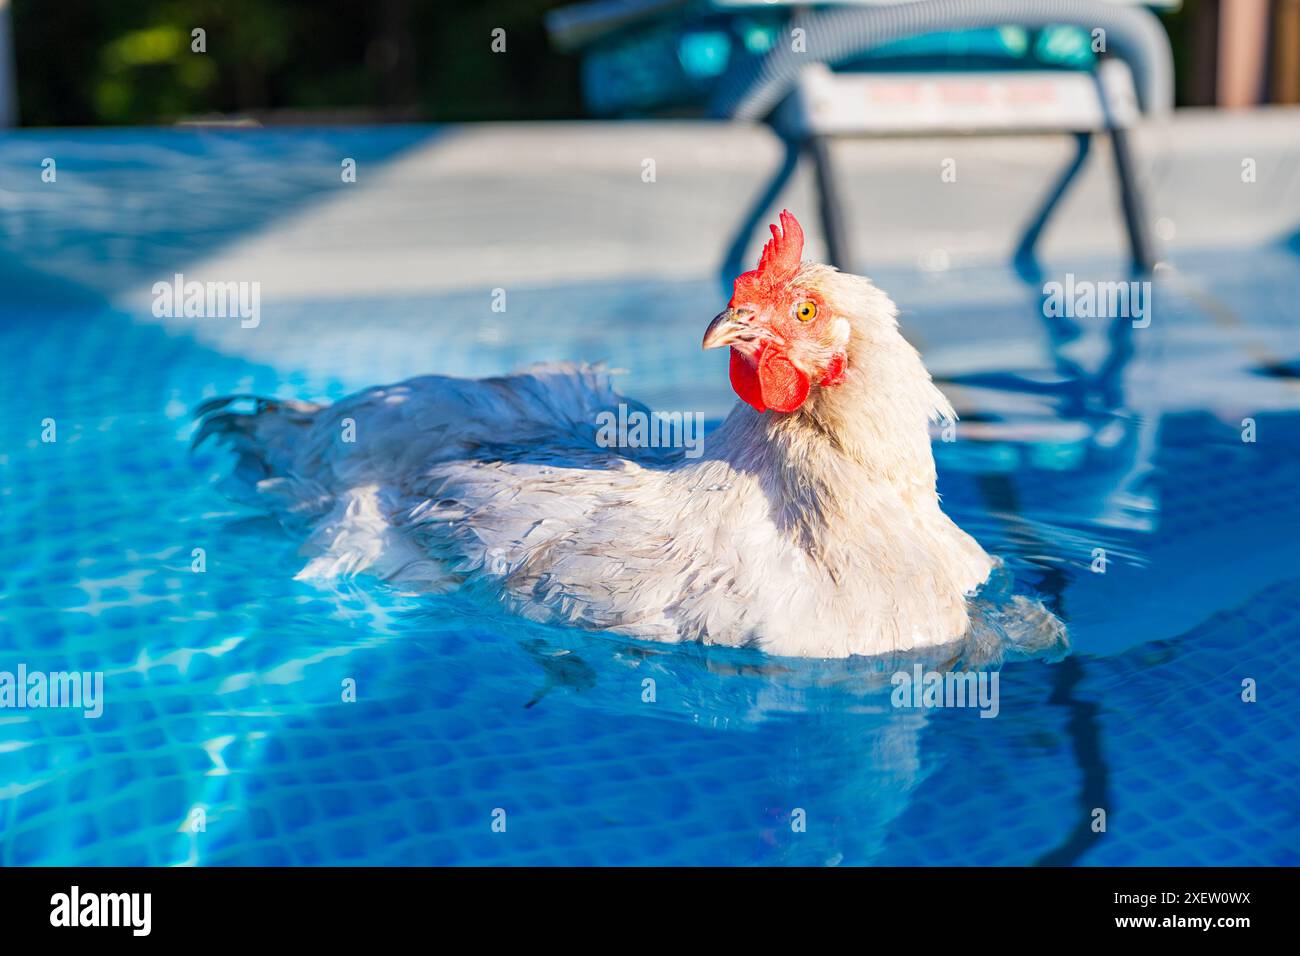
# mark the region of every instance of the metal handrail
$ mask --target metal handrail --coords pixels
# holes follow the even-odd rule
[[[719,118],[756,121],[765,117],[791,92],[803,68],[816,61],[834,67],[891,42],[923,34],[1011,25],[1029,28],[1063,25],[1106,30],[1107,52],[1124,60],[1132,70],[1142,112],[1153,116],[1172,109],[1174,86],[1172,52],[1160,21],[1145,8],[1118,6],[1098,0],[923,0],[882,7],[824,9],[794,16],[788,26],[805,30],[805,52],[794,52],[790,44],[778,43],[759,59],[738,59],[721,81],[710,104],[710,113]]]

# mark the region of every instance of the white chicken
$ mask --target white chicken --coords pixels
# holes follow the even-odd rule
[[[361,392],[330,406],[233,396],[204,403],[195,445],[214,434],[230,441],[240,457],[232,483],[239,493],[306,535],[304,579],[366,573],[423,590],[471,589],[532,620],[579,626],[654,641],[756,646],[771,654],[827,658],[904,652],[960,640],[972,625],[967,599],[991,573],[992,558],[940,510],[928,421],[955,413],[897,326],[894,303],[868,280],[801,259],[804,235],[793,215],[783,211],[756,269],[737,277],[730,305],[707,326],[704,348],[731,347],[730,378],[741,401],[706,442],[702,457],[669,461],[597,443],[597,417],[625,402],[599,367],[548,365],[505,377],[474,380],[429,376]],[[237,410],[243,399],[255,402],[250,413]]]

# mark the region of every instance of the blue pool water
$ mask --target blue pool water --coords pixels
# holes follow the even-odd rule
[[[718,300],[715,282],[592,283],[520,290],[513,301],[548,332],[501,342],[455,336],[455,317],[481,305],[481,290],[267,304],[265,335],[282,336],[276,363],[236,356],[122,307],[114,293],[157,277],[327,190],[341,150],[379,164],[430,133],[422,130],[261,133],[27,134],[0,140],[0,385],[0,669],[104,671],[106,704],[98,721],[73,712],[0,710],[0,864],[1295,864],[1300,862],[1300,757],[1294,677],[1300,664],[1299,498],[1298,255],[1287,244],[1189,257],[1157,290],[1161,318],[1142,331],[1098,321],[1045,322],[1034,286],[1004,271],[878,274],[964,417],[958,441],[935,444],[947,510],[1068,622],[1072,651],[1061,660],[1009,660],[1000,672],[1001,711],[894,709],[870,661],[822,662],[640,644],[522,622],[456,597],[410,598],[364,578],[329,590],[295,582],[298,543],[262,517],[228,503],[212,487],[231,459],[210,446],[190,456],[188,410],[205,397],[235,390],[323,398],[419,371],[490,375],[538,358],[603,359],[626,371],[619,387],[664,409],[710,409],[713,423],[730,402],[723,367],[695,345]],[[378,316],[422,349],[330,345],[327,332]],[[31,175],[43,155],[57,155],[74,199],[43,192]],[[594,334],[585,313],[641,315],[618,336]],[[1244,417],[1256,419],[1257,442],[1240,440]],[[206,573],[191,572],[191,550],[207,552]],[[57,442],[39,440],[45,418],[57,421]],[[1106,574],[1091,571],[1094,548],[1106,549]],[[1106,809],[1106,832],[1092,832],[1093,808]],[[1258,702],[1241,701],[1244,679],[1257,683]],[[344,680],[355,680],[358,701],[341,702]],[[644,678],[655,679],[656,701],[642,701]],[[496,809],[506,810],[506,833],[491,829]],[[791,830],[794,810],[806,813],[806,833]]]

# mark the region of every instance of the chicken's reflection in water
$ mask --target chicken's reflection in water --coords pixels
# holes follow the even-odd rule
[[[999,569],[988,586],[971,600],[975,627],[960,641],[921,652],[827,660],[775,657],[752,648],[658,643],[522,620],[461,594],[421,598],[421,606],[404,610],[399,628],[425,661],[408,679],[456,685],[458,695],[429,719],[428,731],[486,702],[500,714],[494,731],[516,749],[534,733],[549,741],[535,780],[559,781],[567,770],[587,778],[593,801],[624,786],[655,791],[616,816],[629,826],[637,812],[682,807],[703,799],[715,801],[728,853],[749,845],[754,854],[732,862],[866,863],[879,854],[921,785],[944,766],[953,751],[981,747],[1009,735],[1019,741],[1028,730],[1060,747],[1051,718],[1040,710],[1052,684],[1044,665],[1068,652],[1065,634],[1054,617],[1011,604],[1015,588],[1008,570]],[[895,677],[919,666],[928,674],[1001,675],[1001,720],[981,719],[974,696],[964,710],[899,704]],[[500,664],[494,675],[471,670],[461,651],[470,644],[494,646]],[[806,809],[810,823],[806,834],[791,831],[790,813]],[[745,780],[744,786],[728,790],[720,781]]]

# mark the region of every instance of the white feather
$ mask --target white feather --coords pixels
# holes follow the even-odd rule
[[[362,392],[330,407],[260,405],[252,426],[226,419],[213,430],[228,434],[242,453],[240,474],[260,475],[251,487],[270,509],[307,532],[307,579],[365,572],[431,590],[470,587],[530,619],[568,624],[660,641],[759,646],[773,654],[814,657],[891,653],[950,642],[964,636],[970,624],[966,595],[987,579],[991,558],[939,509],[927,421],[954,413],[897,327],[893,303],[867,280],[806,263],[798,281],[817,288],[843,318],[832,325],[832,346],[848,345],[851,361],[842,385],[814,389],[804,406],[793,414],[758,413],[741,402],[707,442],[702,458],[665,461],[596,445],[597,414],[623,403],[600,368],[549,365],[508,377],[474,381],[431,376]],[[341,441],[345,418],[355,422],[356,442]]]

